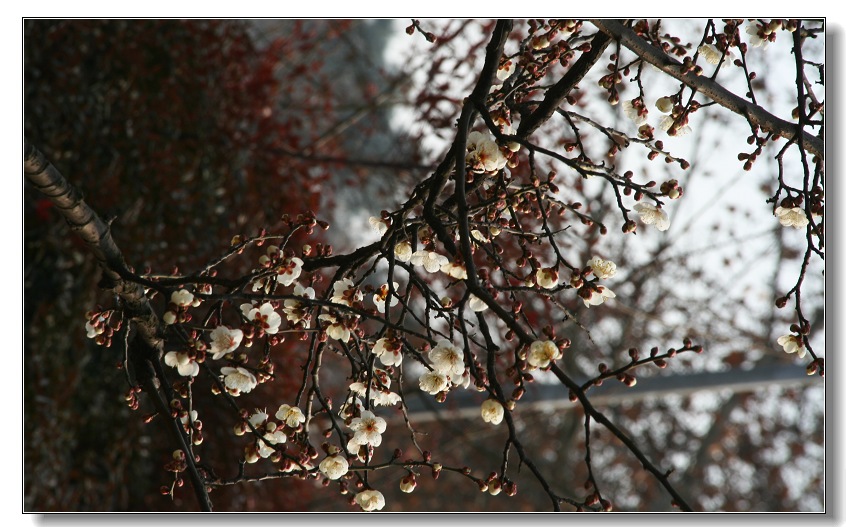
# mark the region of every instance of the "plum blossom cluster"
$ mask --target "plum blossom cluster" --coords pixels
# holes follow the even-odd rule
[[[372,378],[369,384],[361,381],[355,382],[350,385],[350,391],[360,397],[365,398],[369,395],[370,401],[376,406],[392,406],[398,404],[401,400],[400,396],[396,393],[390,390],[391,384],[391,379],[387,371],[379,368],[374,368]],[[360,401],[356,397],[355,406],[359,408],[361,407]]]
[[[187,309],[191,307],[196,307],[200,305],[201,300],[195,297],[191,292],[186,289],[181,289],[172,292],[167,309],[162,317],[163,322],[168,325],[189,322],[191,319],[191,315]]]
[[[244,452],[244,458],[247,463],[255,463],[260,459],[270,458],[274,463],[284,459],[278,447],[286,442],[298,432],[302,430],[302,426],[305,421],[305,416],[300,409],[284,403],[275,414],[276,421],[272,420],[267,412],[263,410],[256,410],[247,418],[235,426],[233,432],[238,436],[243,436],[249,433],[256,440],[246,446]],[[305,468],[302,463],[295,465],[286,464],[289,470]]]
[[[421,390],[432,395],[443,395],[454,387],[469,388],[471,379],[464,362],[464,352],[447,339],[442,339],[430,350],[428,355],[432,363],[432,370],[420,375],[419,384]]]

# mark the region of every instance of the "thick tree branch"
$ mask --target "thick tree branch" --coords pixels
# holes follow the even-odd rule
[[[792,140],[800,134],[807,150],[822,159],[824,158],[824,140],[800,130],[796,124],[777,118],[759,106],[732,93],[716,82],[708,78],[690,73],[682,73],[682,63],[650,44],[630,29],[623,26],[619,21],[593,19],[589,21],[647,62],[669,75],[713,100],[720,105],[747,118],[751,124],[756,125],[764,130]]]
[[[104,274],[103,285],[123,299],[126,317],[132,321],[137,334],[136,345],[130,347],[130,360],[138,381],[150,395],[156,408],[170,423],[169,427],[179,448],[185,453],[188,473],[202,511],[211,511],[211,503],[203,481],[196,468],[192,453],[160,392],[162,380],[156,374],[153,364],[160,363],[164,346],[163,333],[159,320],[148,300],[142,286],[124,278],[131,274],[120,250],[111,235],[109,226],[84,200],[79,190],[69,183],[36,147],[25,141],[24,148],[24,174],[27,180],[43,194],[49,198],[69,224],[70,228],[84,241],[97,259]]]
[[[591,42],[591,49],[582,55],[570,68],[565,75],[548,90],[544,99],[530,115],[522,119],[517,131],[517,135],[522,138],[526,138],[554,114],[574,87],[579,83],[595,64],[602,55],[607,46],[611,42],[611,38],[602,32],[596,34]]]

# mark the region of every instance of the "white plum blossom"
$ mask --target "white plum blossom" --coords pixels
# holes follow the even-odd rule
[[[468,152],[466,155],[466,161],[474,172],[479,173],[492,173],[503,169],[506,165],[508,160],[502,152],[492,136],[487,132],[483,133],[477,131],[473,131],[468,134],[466,143]]]
[[[171,294],[170,302],[178,306],[183,307],[187,307],[192,305],[194,301],[194,297],[192,293],[191,293],[185,289],[179,289],[181,290],[175,291]]]
[[[242,393],[247,393],[257,386],[257,379],[250,371],[242,367],[225,367],[221,368],[221,373],[224,379],[224,383],[229,392],[234,396],[238,396]]]
[[[303,262],[300,258],[294,257],[284,259],[277,268],[277,281],[284,286],[290,286],[301,274]]]
[[[674,131],[673,135],[677,137],[684,136],[692,132],[692,128],[688,125],[679,123],[679,126],[675,126],[677,117],[671,114],[663,116],[659,123],[659,128],[668,133],[672,128]]]
[[[319,316],[319,320],[324,320],[328,322],[326,329],[326,334],[332,338],[343,342],[347,342],[351,335],[349,328],[345,325],[343,321],[339,321],[335,316],[328,314],[323,314]]]
[[[757,24],[751,23],[747,26],[746,31],[750,36],[750,40],[749,42],[752,47],[759,47],[764,49],[768,46],[769,42],[768,38],[766,38],[768,27],[763,29],[765,36],[763,37],[758,33],[762,31],[762,27]]]
[[[269,302],[265,302],[258,308],[254,307],[247,312],[246,318],[263,329],[266,334],[277,334],[281,325],[281,316],[274,311],[273,307]],[[241,307],[243,313],[245,307],[251,304],[244,304]]]
[[[616,294],[606,287],[601,285],[598,285],[595,290],[591,288],[591,296],[588,298],[583,298],[586,307],[590,307],[592,305],[599,305],[603,303],[606,299],[611,298],[615,298]]]
[[[256,410],[248,419],[249,423],[255,428],[263,427],[267,420],[269,416],[265,411],[260,410]]]
[[[670,225],[670,220],[668,214],[662,209],[647,203],[638,203],[634,205],[634,210],[638,212],[641,220],[644,224],[653,225],[660,231],[666,231]]]
[[[401,340],[394,338],[384,337],[377,340],[373,347],[372,351],[379,359],[382,364],[386,366],[399,366],[402,362],[402,344]]]
[[[386,221],[379,217],[371,216],[369,219],[370,226],[380,234],[378,235],[384,235],[388,229],[388,225]]]
[[[381,510],[385,505],[385,499],[382,493],[376,490],[366,490],[359,493],[355,496],[355,501],[363,510],[368,512],[376,510]]]
[[[198,418],[198,414],[197,410],[191,410],[190,413],[186,412],[184,413],[186,414],[180,417],[180,421],[184,428],[187,433],[192,423],[197,423],[199,422]]]
[[[338,415],[343,419],[353,418],[353,415],[360,414],[364,409],[362,401],[358,398],[351,395],[339,408]]]
[[[796,229],[803,229],[810,223],[804,210],[800,207],[787,208],[783,207],[777,207],[775,213],[781,225],[788,227],[792,227]]]
[[[559,274],[556,268],[542,268],[537,271],[536,276],[536,281],[539,286],[547,289],[551,289],[557,286],[559,279]]]
[[[466,268],[464,265],[453,262],[449,262],[441,267],[441,271],[445,273],[453,278],[458,279],[466,279],[468,277]]]
[[[397,243],[394,249],[394,254],[396,259],[401,262],[408,262],[411,260],[413,251],[410,242],[406,241]]]
[[[281,428],[277,428],[275,423],[269,422],[267,425],[268,432],[263,435],[263,440],[260,439],[256,441],[256,446],[258,453],[262,458],[267,458],[276,451],[271,445],[283,443],[287,442],[287,437],[284,433]]]
[[[714,65],[718,65],[723,55],[723,54],[717,47],[712,44],[703,44],[698,49],[699,52],[708,63]],[[730,51],[725,54],[725,60],[729,61],[733,58]]]
[[[282,404],[279,408],[275,415],[275,417],[281,421],[284,421],[290,428],[295,429],[301,424],[305,422],[305,416],[301,410],[297,407],[286,404]]]
[[[230,329],[225,326],[219,326],[210,333],[212,360],[217,360],[238,348],[243,338],[243,332],[239,329]]]
[[[383,284],[377,292],[373,296],[373,300],[379,313],[385,313],[385,304],[390,293],[390,289],[387,284]],[[390,307],[396,306],[399,300],[396,294],[399,285],[397,282],[392,282],[394,294],[390,296]]]
[[[594,275],[601,279],[607,279],[613,277],[616,273],[616,264],[609,260],[604,260],[596,256],[591,259],[586,264],[591,267]]]
[[[189,377],[196,376],[199,372],[199,364],[190,356],[188,352],[182,352],[172,351],[165,354],[164,359],[165,364],[172,367],[177,368],[179,375]]]
[[[467,305],[472,311],[477,312],[481,312],[486,310],[489,306],[481,299],[471,293],[469,296]]]
[[[369,445],[377,447],[381,444],[382,440],[381,434],[385,432],[386,428],[386,421],[382,418],[377,416],[368,410],[363,410],[360,417],[352,419],[349,426],[355,433],[352,441],[360,446]]]
[[[423,266],[427,272],[432,273],[440,271],[441,267],[449,263],[449,259],[445,256],[439,254],[433,251],[423,250],[418,250],[411,255],[410,260],[411,263],[416,266]]]
[[[434,370],[451,378],[458,378],[464,373],[465,369],[464,356],[463,351],[459,349],[448,340],[443,339],[438,342],[437,346],[429,352],[429,357],[433,364]]]
[[[796,353],[799,359],[803,358],[806,354],[806,349],[801,336],[789,334],[782,336],[777,339],[778,344],[782,346],[785,352],[789,354]]]
[[[622,107],[625,115],[634,122],[636,126],[641,126],[647,122],[647,110],[640,102],[640,106],[635,106],[635,102],[640,100],[638,99],[633,100],[626,100],[622,102]]]
[[[545,368],[552,362],[563,357],[561,352],[554,342],[548,340],[544,341],[536,341],[531,344],[526,357],[527,362],[532,366],[536,368]]]
[[[309,328],[310,324],[310,316],[307,305],[295,299],[285,299],[283,311],[288,321],[292,324],[297,324],[302,323],[303,327]],[[308,299],[315,299],[315,290],[311,287],[304,288],[301,284],[296,284],[294,288],[293,294]]]
[[[419,380],[420,389],[428,394],[435,395],[442,391],[446,390],[449,386],[449,380],[445,374],[435,371],[427,372],[422,375]]]
[[[504,408],[499,402],[493,399],[488,399],[481,404],[481,414],[484,421],[492,424],[497,425],[504,419]]]
[[[333,295],[331,298],[331,302],[351,307],[353,302],[361,301],[363,297],[362,293],[355,286],[354,282],[350,278],[345,278],[333,284]]]
[[[334,455],[328,456],[322,460],[318,467],[321,473],[330,480],[336,480],[346,475],[349,469],[349,463],[345,457],[336,454]]]
[[[389,378],[385,377],[387,381],[380,386],[375,380],[371,382],[370,393],[370,399],[373,404],[377,406],[393,406],[401,401],[400,395],[387,389],[390,384]],[[367,396],[367,388],[364,382],[355,382],[350,385],[351,391],[363,397]]]
[[[472,383],[472,379],[469,370],[465,369],[463,373],[459,378],[455,379],[456,378],[450,379],[454,386],[463,388],[468,389]]]

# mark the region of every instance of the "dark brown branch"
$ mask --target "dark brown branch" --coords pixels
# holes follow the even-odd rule
[[[690,73],[682,73],[682,63],[650,44],[630,29],[625,27],[617,20],[593,19],[589,21],[647,62],[691,88],[696,90],[729,110],[747,118],[752,125],[756,125],[766,131],[777,134],[788,139],[794,139],[799,133],[795,124],[779,119],[759,106],[736,95],[711,79]],[[802,139],[807,150],[822,159],[824,158],[824,144],[823,140],[805,132],[801,132]]]
[[[164,347],[162,327],[145,294],[142,286],[122,277],[131,274],[121,252],[111,235],[110,228],[84,200],[80,191],[70,184],[36,147],[25,141],[24,150],[24,174],[27,180],[53,203],[75,233],[83,240],[97,259],[104,274],[102,285],[116,294],[123,300],[125,313],[136,331],[135,345],[129,347],[129,359],[134,368],[137,379],[152,398],[157,409],[171,424],[170,428],[179,447],[185,455],[189,476],[202,511],[211,511],[211,503],[203,481],[197,470],[192,453],[174,419],[170,419],[170,410],[160,391],[163,380],[156,373],[154,365],[160,365]]]
[[[611,41],[610,37],[603,33],[597,33],[591,43],[591,49],[583,54],[572,66],[563,77],[548,90],[544,99],[530,115],[522,119],[516,134],[522,138],[527,137],[552,116],[572,90],[595,64]]]

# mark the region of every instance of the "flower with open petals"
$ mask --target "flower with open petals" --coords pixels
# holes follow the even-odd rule
[[[390,295],[390,303],[388,304],[392,307],[396,305],[400,301],[396,295],[399,284],[395,282],[392,282],[394,294],[390,294],[390,289],[387,284],[383,284],[376,292],[373,296],[373,300],[379,313],[385,313],[385,305]]]
[[[385,370],[376,368],[374,372],[378,378],[371,379],[370,386],[370,399],[373,404],[377,406],[392,406],[401,401],[400,397],[397,393],[389,391],[390,383],[390,378]],[[363,382],[355,382],[350,385],[350,391],[363,397],[367,396],[368,386]]]
[[[188,352],[182,352],[172,351],[165,354],[164,359],[165,364],[172,367],[177,368],[179,375],[188,377],[195,376],[199,373],[199,364],[190,356]]]
[[[723,53],[718,48],[712,44],[702,44],[698,49],[701,56],[710,64],[717,65],[723,57]],[[725,54],[725,60],[729,61],[733,58],[730,51]]]
[[[585,304],[588,308],[592,305],[599,305],[609,298],[615,298],[616,294],[606,287],[599,284],[595,289],[591,288],[589,289],[590,295],[588,298],[582,298]]]
[[[246,318],[262,329],[268,334],[276,334],[281,326],[281,316],[275,312],[272,306],[269,302],[265,302],[258,308],[253,308],[247,313]],[[243,312],[245,305],[241,306]]]
[[[259,455],[263,458],[267,458],[276,451],[272,445],[284,443],[287,441],[287,437],[281,428],[277,428],[275,423],[269,422],[267,425],[268,430],[262,437],[264,438],[256,441],[256,447]]]
[[[286,404],[282,404],[279,408],[275,415],[277,419],[284,422],[291,428],[296,429],[301,424],[305,422],[305,416],[301,410],[297,407]]]
[[[692,128],[687,123],[687,117],[684,117],[679,120],[679,116],[673,114],[669,114],[662,117],[659,123],[659,128],[668,133],[668,135],[679,137],[684,136],[692,132]]]
[[[343,320],[339,320],[335,316],[328,314],[323,314],[319,316],[319,320],[324,320],[328,322],[326,329],[326,334],[332,338],[343,342],[347,342],[351,335],[349,328],[345,324]]]
[[[449,380],[445,374],[435,371],[427,372],[422,375],[419,380],[420,389],[428,394],[435,395],[442,391],[446,390],[449,386]]]
[[[552,362],[562,357],[561,352],[554,342],[548,340],[544,341],[536,341],[531,344],[526,357],[527,362],[532,366],[536,368],[546,368]]]
[[[212,360],[217,360],[238,348],[243,338],[243,332],[239,329],[230,329],[225,326],[219,326],[210,333]]]
[[[806,354],[806,350],[801,335],[794,335],[791,334],[782,336],[777,339],[778,344],[782,346],[785,352],[789,354],[796,353],[801,360]]]
[[[277,281],[284,286],[290,286],[301,274],[303,262],[300,258],[293,257],[291,258],[284,258],[277,268]]]
[[[355,433],[353,441],[359,445],[370,445],[377,447],[381,444],[382,440],[381,434],[385,432],[386,428],[386,422],[383,418],[375,416],[370,410],[363,410],[360,417],[352,419],[349,426]]]
[[[340,455],[331,455],[322,460],[318,467],[321,473],[330,480],[336,480],[346,475],[349,469],[349,464],[346,458]]]
[[[484,421],[496,425],[502,421],[504,417],[504,408],[499,402],[493,399],[488,399],[481,404],[481,414]]]
[[[443,339],[438,342],[437,346],[429,352],[429,357],[432,362],[435,371],[456,379],[464,373],[465,369],[464,356],[463,351],[459,349],[448,340]]]
[[[625,115],[635,123],[635,125],[640,126],[647,122],[648,111],[640,98],[632,100],[626,100],[622,102],[622,107]]]
[[[750,36],[750,40],[749,42],[752,47],[758,47],[765,49],[769,43],[768,32],[768,25],[763,26],[753,23],[751,23],[747,26],[746,31]]]
[[[536,276],[536,281],[539,286],[547,289],[551,289],[557,286],[559,279],[559,274],[557,269],[551,267],[549,268],[542,268],[537,271]]]
[[[399,366],[402,362],[402,342],[400,339],[392,337],[384,337],[377,340],[373,347],[372,351],[379,359],[382,364],[386,366]]]
[[[310,316],[309,307],[304,303],[294,299],[285,299],[283,311],[288,321],[292,324],[301,324],[305,328],[310,328]],[[304,288],[301,284],[296,284],[293,293],[295,295],[307,299],[315,299],[315,294],[313,287]]]
[[[445,256],[439,254],[433,251],[423,250],[418,250],[411,255],[410,262],[416,266],[423,266],[427,272],[432,273],[440,271],[441,267],[449,263],[449,259]]]
[[[354,282],[350,278],[345,278],[333,284],[333,295],[331,298],[331,302],[344,305],[351,307],[354,302],[361,301],[363,297],[362,293],[355,286]]]
[[[502,152],[492,136],[486,132],[484,133],[476,131],[468,133],[466,144],[467,148],[466,161],[473,172],[480,173],[492,173],[502,169],[506,166],[508,160]]]
[[[660,231],[666,231],[670,225],[670,220],[668,214],[662,209],[647,203],[638,203],[634,205],[634,210],[638,212],[641,220],[644,224],[653,225]]]
[[[381,510],[385,505],[385,499],[382,493],[376,490],[366,490],[356,494],[355,499],[356,503],[365,511]]]
[[[804,210],[800,207],[787,208],[783,207],[777,207],[775,213],[778,218],[781,225],[788,227],[792,227],[796,229],[803,229],[810,223]]]
[[[616,273],[616,264],[609,260],[604,260],[595,256],[587,262],[587,265],[591,267],[594,275],[601,279],[607,279],[613,277]]]
[[[221,373],[224,379],[224,383],[230,394],[237,396],[243,393],[247,393],[257,386],[257,379],[250,371],[242,367],[225,367],[221,368]]]
[[[181,289],[177,291],[174,291],[171,295],[171,303],[181,307],[186,307],[191,306],[194,300],[194,295],[185,289]]]

